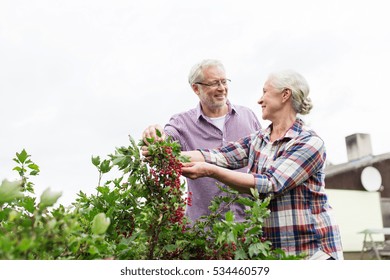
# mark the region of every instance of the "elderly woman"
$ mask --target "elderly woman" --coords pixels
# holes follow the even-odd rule
[[[184,164],[183,175],[192,179],[203,177],[212,177],[244,193],[250,193],[250,188],[256,188],[260,194],[272,197],[269,207],[272,215],[265,220],[263,229],[265,235],[272,243],[275,248],[280,248],[285,251],[287,255],[306,255],[308,259],[343,259],[342,247],[338,227],[331,215],[331,210],[325,190],[324,179],[324,170],[326,154],[323,140],[312,130],[308,128],[298,116],[308,114],[313,106],[309,97],[309,87],[304,77],[293,71],[284,71],[270,74],[264,85],[263,94],[258,102],[262,109],[262,119],[271,121],[270,125],[265,129],[217,149],[203,149],[182,153],[191,157],[191,162]],[[248,173],[241,173],[231,170],[248,166]]]

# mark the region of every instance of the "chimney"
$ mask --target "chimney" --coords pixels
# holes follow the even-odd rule
[[[370,156],[372,155],[372,151],[370,135],[368,134],[361,133],[358,133],[347,136],[345,139],[347,148],[347,153],[348,161],[351,161],[363,158],[363,157]]]

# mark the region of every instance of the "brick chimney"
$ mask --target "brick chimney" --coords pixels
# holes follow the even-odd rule
[[[361,133],[358,133],[347,136],[345,139],[347,148],[347,153],[348,161],[351,161],[359,159],[367,156],[371,156],[372,154],[372,149],[370,135],[368,134]]]

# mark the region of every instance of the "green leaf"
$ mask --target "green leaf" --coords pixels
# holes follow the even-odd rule
[[[40,199],[40,203],[39,205],[40,209],[43,209],[47,207],[53,206],[57,201],[60,196],[61,198],[62,192],[51,191],[50,188],[48,188],[41,194]]]
[[[96,255],[99,254],[99,251],[97,247],[95,246],[90,246],[88,250],[88,253],[92,255]]]
[[[251,244],[248,249],[248,253],[251,258],[254,256],[257,256],[259,253],[260,252],[259,243],[253,243],[255,244]]]
[[[97,168],[99,166],[100,162],[100,157],[98,156],[94,157],[93,155],[91,158],[92,164],[96,166]]]
[[[108,194],[110,192],[110,188],[107,186],[99,186],[96,188],[98,192],[104,195],[104,194]]]
[[[110,161],[108,160],[104,160],[100,165],[100,170],[102,173],[106,173],[110,171],[111,170]]]
[[[113,165],[122,165],[122,161],[123,163],[126,159],[126,156],[122,155],[117,155],[112,157],[112,161]]]
[[[105,213],[98,213],[94,218],[92,222],[92,229],[91,227],[92,233],[99,235],[105,233],[110,224],[110,218],[106,217]]]
[[[22,202],[21,204],[28,212],[33,213],[34,213],[35,209],[35,202],[36,198],[32,197],[24,197]]]
[[[227,241],[228,243],[235,242],[236,240],[236,239],[235,235],[233,231],[230,231],[227,236]]]
[[[258,234],[262,232],[262,230],[260,226],[255,226],[249,230],[248,233],[250,235],[254,235]]]
[[[27,238],[23,238],[18,245],[18,249],[23,252],[28,250],[33,245],[33,241],[31,239]]]
[[[233,222],[234,220],[234,213],[231,211],[227,211],[229,212],[226,212],[225,216],[225,220],[228,222]]]
[[[3,180],[0,186],[0,206],[4,203],[11,202],[16,199],[19,198],[23,197],[23,193],[21,191],[21,186],[22,182],[20,181],[9,182],[8,180]]]
[[[161,138],[162,136],[162,134],[160,130],[156,128],[155,131],[156,129],[156,135]]]
[[[12,169],[18,172],[23,172],[21,171],[25,172],[27,170],[20,168],[22,167],[17,166]]]
[[[186,162],[190,162],[191,161],[189,156],[181,155],[179,156],[178,157],[179,161],[183,163]]]
[[[39,166],[34,163],[32,163],[28,165],[29,168],[33,170],[39,171]]]
[[[25,164],[25,162],[29,156],[24,148],[21,152],[22,153],[16,153],[17,158],[19,161],[19,162],[23,164],[24,162]]]
[[[224,232],[219,232],[218,237],[216,241],[217,244],[222,244],[226,242],[226,233]]]
[[[235,260],[246,260],[248,258],[246,253],[243,249],[239,249],[235,251]]]
[[[258,188],[250,188],[251,193],[252,195],[255,199],[259,199],[259,193],[257,189]]]
[[[164,248],[166,251],[171,252],[175,251],[177,249],[177,245],[173,244],[169,244],[169,245],[164,246]]]
[[[242,204],[246,206],[252,206],[254,205],[254,201],[250,198],[246,197],[240,197],[239,199],[238,197],[237,203]]]
[[[8,217],[8,219],[11,223],[12,222],[20,216],[20,213],[17,211],[13,209],[13,210],[10,211]]]

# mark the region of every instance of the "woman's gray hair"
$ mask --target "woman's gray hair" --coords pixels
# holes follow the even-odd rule
[[[225,69],[224,66],[221,61],[214,59],[206,59],[194,65],[190,71],[188,78],[189,84],[191,85],[198,82],[202,82],[204,78],[203,75],[203,69],[213,66],[218,67],[224,71],[225,73]]]
[[[292,91],[292,105],[295,111],[301,115],[305,115],[309,113],[313,106],[311,99],[308,97],[310,89],[308,84],[305,78],[300,74],[292,70],[283,70],[285,71],[274,72],[269,75],[269,80],[273,87],[280,90],[287,88]]]

